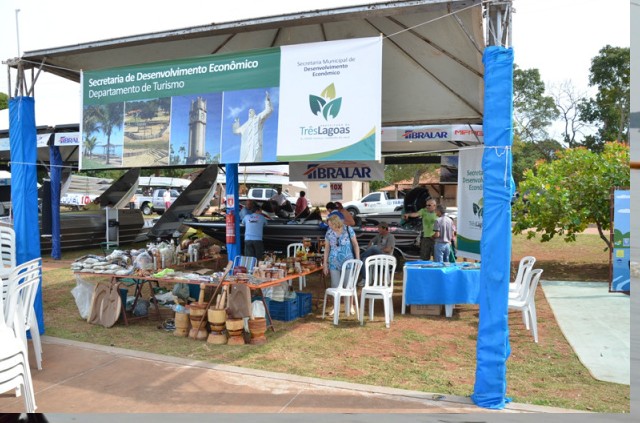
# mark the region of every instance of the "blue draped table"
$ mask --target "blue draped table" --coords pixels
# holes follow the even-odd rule
[[[445,305],[447,317],[451,317],[454,304],[477,304],[480,281],[480,267],[471,263],[458,263],[449,266],[433,267],[442,264],[429,261],[406,262],[403,269],[403,288],[401,313],[405,314],[406,305],[441,304]]]

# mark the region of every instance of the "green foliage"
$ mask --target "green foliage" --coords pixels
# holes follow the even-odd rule
[[[411,180],[415,177],[416,173],[421,174],[428,171],[432,171],[440,168],[440,164],[422,164],[417,164],[385,165],[384,174],[386,178],[382,181],[374,181],[370,182],[370,190],[375,191],[392,184],[407,179]]]
[[[610,141],[629,142],[630,106],[630,49],[607,45],[600,50],[598,55],[592,59],[590,70],[589,84],[598,88],[596,98],[583,101],[580,105],[580,115],[582,120],[596,125],[598,129],[597,136],[590,136],[585,139],[585,146],[594,151],[602,151],[605,142]]]
[[[564,237],[565,242],[576,241],[576,234],[583,231],[591,224],[596,224],[602,240],[611,248],[610,242],[604,231],[610,229],[610,191],[612,187],[630,185],[629,161],[629,147],[620,143],[606,143],[602,153],[595,153],[582,147],[557,152],[558,158],[551,162],[539,162],[534,169],[525,171],[523,181],[519,184],[520,200],[513,205],[513,217],[516,223],[513,229],[514,235],[527,231],[529,239],[535,237],[537,233],[541,233],[541,242],[549,241],[556,235]]]
[[[564,149],[558,141],[548,139],[537,142],[524,142],[515,138],[512,147],[513,159],[512,174],[517,186],[521,182],[525,171],[534,167],[537,162],[542,161],[548,162],[556,158],[557,151]]]
[[[547,135],[546,128],[559,116],[559,112],[552,97],[545,95],[545,85],[541,80],[539,70],[534,68],[523,70],[514,65],[513,83],[514,99],[514,133],[521,141],[537,141],[546,139]]]
[[[0,92],[0,110],[3,110],[8,108],[8,104],[9,98],[7,94]]]

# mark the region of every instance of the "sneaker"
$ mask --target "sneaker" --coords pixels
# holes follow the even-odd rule
[[[365,281],[361,280],[357,283],[357,287],[364,287],[364,282]]]
[[[355,315],[356,313],[355,307],[353,304],[351,307],[350,314]]]
[[[334,315],[334,309],[331,309],[328,314],[329,317],[333,317]]]

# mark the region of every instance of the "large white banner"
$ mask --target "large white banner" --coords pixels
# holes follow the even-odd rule
[[[289,179],[292,181],[344,181],[367,181],[384,180],[384,166],[383,162],[369,161],[343,161],[339,162],[322,162],[318,163],[300,162],[292,162],[289,166]]]
[[[483,174],[482,167],[483,147],[468,148],[459,150],[458,189],[458,195],[457,202],[458,206],[457,229],[457,256],[480,260],[480,243],[483,221]]]
[[[278,161],[346,160],[356,158],[363,160],[380,160],[382,53],[382,37],[367,38],[288,46],[281,47],[281,76],[277,155]]]
[[[83,90],[83,118],[80,133],[92,142],[79,141],[81,148],[91,148],[90,154],[82,154],[81,168],[106,169],[110,168],[197,165],[212,163],[267,163],[280,161],[380,160],[382,37],[373,37],[287,46],[243,52],[211,55],[109,69],[85,71],[80,79]]]

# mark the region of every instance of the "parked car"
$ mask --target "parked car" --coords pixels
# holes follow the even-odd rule
[[[356,201],[351,201],[343,203],[343,207],[349,211],[354,217],[359,214],[380,213],[385,213],[402,210],[404,199],[403,200],[404,194],[400,192],[399,199],[391,198],[387,192],[380,191],[370,193],[361,199]]]

